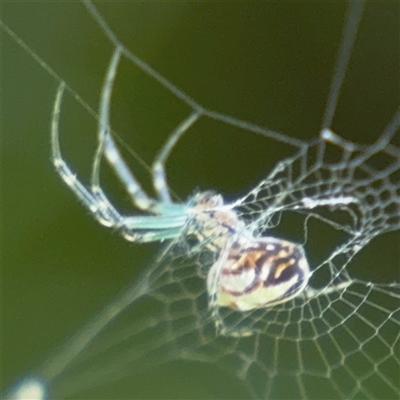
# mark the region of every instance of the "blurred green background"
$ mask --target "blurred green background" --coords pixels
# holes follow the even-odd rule
[[[50,118],[57,82],[4,32],[2,42],[2,218],[2,302],[2,382],[5,388],[23,373],[33,368],[94,313],[140,273],[158,249],[157,245],[136,245],[127,243],[116,234],[98,226],[60,181],[50,162]],[[301,139],[315,138],[319,131],[347,7],[345,3],[287,2],[205,2],[97,3],[99,10],[126,46],[204,106]],[[369,144],[378,137],[399,104],[399,7],[394,2],[368,3],[333,126],[337,133],[350,140]],[[100,89],[112,48],[83,6],[77,2],[2,3],[2,20],[65,80],[93,108],[97,108]],[[270,171],[275,162],[293,150],[274,141],[208,121],[201,124],[180,142],[168,166],[169,182],[180,198],[185,199],[197,188],[216,188],[230,200],[242,194]],[[124,60],[120,67],[112,109],[112,126],[148,165],[172,128],[186,115],[188,109]],[[249,395],[235,377],[222,372],[212,365],[176,363],[134,377],[134,395],[131,387],[120,387],[116,398],[245,398]],[[70,96],[66,96],[62,117],[61,139],[64,153],[82,179],[88,180],[95,141],[96,122]],[[357,260],[363,278],[387,282],[398,279],[399,235],[391,233],[372,243]],[[105,183],[121,208],[129,212],[126,196],[106,170]],[[131,166],[149,189],[149,174],[131,157]]]

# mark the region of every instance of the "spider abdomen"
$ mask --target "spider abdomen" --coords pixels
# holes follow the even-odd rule
[[[270,237],[263,237],[249,242],[245,245],[234,245],[222,251],[220,256],[210,269],[208,277],[208,287],[209,293],[214,292],[215,301],[217,306],[228,307],[242,311],[246,311],[262,307],[267,307],[288,301],[301,293],[307,285],[310,274],[309,266],[302,247],[293,243]]]

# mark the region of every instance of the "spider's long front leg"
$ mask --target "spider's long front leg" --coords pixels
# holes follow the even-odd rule
[[[109,132],[109,110],[112,87],[121,53],[121,49],[117,47],[111,59],[101,97],[98,139],[99,141],[92,168],[91,191],[82,184],[64,160],[61,153],[59,141],[59,117],[65,84],[61,83],[57,92],[52,118],[51,140],[52,144],[52,161],[59,175],[86,207],[102,225],[118,228],[127,240],[148,242],[169,239],[178,236],[186,221],[184,206],[180,205],[171,205],[170,211],[158,216],[147,216],[127,217],[120,214],[107,198],[100,185],[100,161],[104,154],[122,182],[125,183],[133,201],[139,208],[152,211],[161,214],[166,209],[159,207],[159,203],[147,196],[127,167],[120,154]]]
[[[127,217],[120,214],[110,202],[100,188],[96,193],[89,191],[77,178],[63,158],[61,152],[59,142],[59,119],[62,97],[64,92],[65,84],[61,83],[57,91],[52,118],[51,138],[52,150],[52,161],[58,173],[63,180],[83,204],[94,216],[98,222],[105,226],[117,228],[126,239],[131,241],[148,242],[169,239],[178,236],[182,228],[186,222],[186,216],[182,207],[180,214],[161,216],[147,216]],[[99,161],[102,154],[100,144],[95,156],[95,164],[99,165]],[[94,173],[97,174],[98,167],[94,167]]]
[[[83,204],[95,217],[101,224],[110,227],[121,224],[122,218],[113,206],[108,201],[102,201],[92,193],[84,187],[84,185],[80,182],[62,157],[59,142],[59,118],[62,99],[65,87],[65,83],[63,81],[58,88],[54,104],[52,118],[51,131],[52,161],[58,173],[62,179],[70,188],[80,200]]]
[[[198,120],[202,113],[200,108],[193,112],[180,124],[176,128],[171,134],[159,153],[157,155],[153,163],[152,167],[153,185],[161,202],[165,204],[171,204],[171,196],[168,187],[165,171],[165,165],[167,160],[173,149],[183,134]]]
[[[157,208],[158,202],[148,196],[142,188],[140,184],[129,169],[118,149],[110,133],[109,113],[110,107],[110,102],[118,65],[122,52],[122,48],[118,45],[115,49],[109,64],[101,96],[99,111],[98,140],[99,144],[97,152],[98,155],[103,153],[109,164],[112,167],[120,181],[122,182],[132,201],[135,206],[142,210],[158,213]],[[92,190],[99,198],[103,198],[104,194],[100,186],[99,178],[100,164],[100,157],[97,156],[92,171]]]

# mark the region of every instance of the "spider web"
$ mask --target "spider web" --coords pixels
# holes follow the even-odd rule
[[[288,234],[302,233],[296,238],[304,244],[313,272],[310,284],[315,290],[326,288],[319,296],[300,297],[272,308],[242,313],[220,309],[224,324],[233,332],[244,327],[252,331],[249,337],[218,336],[208,308],[205,279],[212,257],[205,249],[193,249],[192,244],[183,238],[167,245],[141,278],[125,291],[90,323],[88,328],[108,313],[124,312],[98,339],[64,367],[60,352],[45,362],[37,374],[50,384],[51,397],[81,397],[85,390],[137,374],[140,370],[175,360],[199,361],[218,365],[234,373],[254,397],[276,398],[396,398],[399,393],[399,340],[400,285],[385,278],[381,284],[357,277],[364,274],[359,269],[352,272],[358,253],[378,235],[400,229],[400,158],[398,130],[400,116],[399,110],[370,146],[352,143],[326,130],[316,139],[309,141],[299,140],[246,123],[203,108],[199,125],[205,120],[222,122],[228,126],[258,133],[274,141],[292,146],[291,155],[278,162],[265,179],[247,194],[235,201],[236,211],[252,228],[256,236],[266,234],[286,238]],[[193,109],[199,106],[145,65],[146,72]],[[125,48],[125,56],[141,68],[140,61]],[[65,349],[68,354],[76,341],[73,337]],[[329,288],[341,284],[343,289],[330,292]],[[397,269],[398,260],[392,260]]]

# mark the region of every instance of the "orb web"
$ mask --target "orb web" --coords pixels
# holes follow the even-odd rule
[[[88,388],[116,381],[145,369],[175,360],[182,360],[216,364],[232,372],[255,398],[326,398],[327,391],[330,398],[394,398],[399,395],[399,369],[400,287],[398,282],[376,282],[360,278],[352,269],[359,254],[374,238],[388,232],[398,230],[400,225],[400,169],[399,128],[400,114],[398,110],[372,144],[356,144],[331,131],[330,111],[336,107],[334,96],[329,101],[324,126],[319,136],[312,141],[304,141],[259,127],[204,108],[166,80],[124,47],[124,55],[133,65],[143,70],[201,116],[187,131],[203,120],[219,121],[229,126],[260,134],[271,140],[291,144],[292,154],[280,161],[258,185],[234,202],[234,209],[256,236],[270,235],[285,236],[285,227],[301,233],[299,237],[309,258],[312,271],[309,288],[303,295],[274,307],[242,312],[221,308],[218,312],[226,329],[224,335],[218,335],[208,303],[205,281],[215,255],[206,248],[195,246],[185,235],[167,244],[138,281],[124,291],[69,341],[63,350],[47,360],[34,373],[49,385],[49,391],[58,398],[77,397]],[[94,341],[83,338],[96,323],[103,329],[104,320],[108,326]],[[88,10],[101,23],[104,34],[116,42],[111,30],[94,8]],[[346,50],[341,49],[339,61],[346,59]],[[327,246],[322,236],[334,237]],[[354,40],[355,32],[350,32],[350,38]],[[350,21],[359,21],[353,16]],[[245,331],[246,335],[235,334]]]

